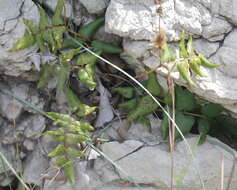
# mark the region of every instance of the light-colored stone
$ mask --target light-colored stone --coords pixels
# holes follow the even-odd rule
[[[222,156],[223,156],[225,168],[224,175],[224,183],[226,184],[231,173],[232,164],[234,159],[232,154],[221,148],[219,141],[211,138],[211,140],[200,146],[196,145],[198,137],[189,137],[187,140],[194,154],[194,159],[187,150],[187,147],[183,141],[178,143],[174,154],[175,160],[174,158],[175,166],[174,164],[176,187],[181,189],[198,190],[202,189],[202,186],[200,182],[195,168],[198,167],[200,173],[206,188],[211,190],[218,189],[220,180],[220,167],[222,160]],[[170,186],[171,166],[171,154],[161,145],[158,146],[144,147],[121,159],[116,162],[136,183],[140,184],[153,185],[153,187],[159,188],[163,190],[167,190]],[[130,143],[126,141],[127,142],[121,144],[107,143],[102,146],[102,149],[105,154],[114,160],[117,159],[120,152],[124,152],[128,148]],[[120,178],[113,175],[105,176],[110,173],[102,172],[105,175],[100,177],[107,183],[114,181],[123,179],[127,179],[120,171],[116,171],[120,174]],[[235,171],[232,179],[231,190],[235,190],[237,183],[237,172]],[[108,169],[105,167],[99,169],[106,170]]]
[[[19,76],[23,73],[31,70],[32,66],[31,62],[26,59],[30,54],[36,50],[36,47],[32,47],[16,52],[8,52],[13,46],[19,38],[20,39],[24,34],[25,28],[26,28],[22,20],[24,18],[31,20],[37,24],[39,17],[37,8],[35,4],[30,0],[11,0],[7,1],[1,0],[0,3],[1,4],[0,9],[0,73],[3,73],[7,75],[15,76]]]
[[[43,175],[47,173],[47,170],[49,166],[49,162],[46,156],[47,155],[42,155],[44,154],[42,150],[38,144],[37,146],[33,152],[29,154],[23,164],[24,166],[24,170],[23,174],[24,178],[24,181],[29,184],[34,184],[40,186],[42,183],[42,179]]]
[[[236,65],[237,56],[236,51],[237,53],[237,46],[235,42],[236,42],[237,38],[237,29],[234,29],[226,38],[222,46],[213,57],[212,60],[214,60],[216,62],[221,64],[221,65],[218,69],[222,72],[226,74],[226,76],[229,76],[237,79],[237,70],[235,69],[237,64]]]
[[[210,42],[204,39],[196,39],[198,40],[194,40],[193,45],[194,49],[199,53],[203,54],[204,56],[209,57],[215,53],[218,49],[219,47],[219,43],[217,42]]]
[[[202,35],[205,39],[208,39],[225,34],[229,32],[232,28],[232,25],[227,22],[226,20],[219,18],[213,18],[213,19],[210,25],[209,25],[205,27],[204,27]],[[223,37],[224,39],[224,36]]]
[[[227,5],[220,1],[201,0],[197,1],[189,0],[167,0],[162,4],[163,14],[160,18],[156,10],[159,5],[155,5],[153,0],[144,1],[126,0],[111,0],[111,1],[106,13],[106,31],[116,34],[123,37],[126,37],[137,40],[152,40],[159,31],[159,19],[160,21],[160,27],[166,31],[168,41],[176,41],[180,39],[180,31],[185,30],[199,36],[202,36],[211,41],[219,41],[224,38],[224,34],[228,33],[231,30],[232,26],[229,22],[233,23],[235,19],[235,11],[234,7],[237,1],[229,0],[225,0]]]
[[[80,0],[80,1],[83,5],[84,6],[85,6],[89,13],[94,14],[98,14],[103,13],[108,5],[110,0],[98,0],[100,1],[96,0]]]
[[[6,78],[6,80],[0,82],[0,88],[6,91],[14,94],[15,96],[20,98],[36,106],[41,109],[42,109],[45,103],[45,101],[40,96],[38,92],[33,88],[29,88],[31,87],[29,82],[25,82],[13,79],[14,78]],[[12,121],[17,119],[24,110],[29,111],[27,112],[37,113],[22,103],[16,100],[10,96],[8,95],[0,94],[0,102],[1,106],[0,108],[0,112],[3,116]]]

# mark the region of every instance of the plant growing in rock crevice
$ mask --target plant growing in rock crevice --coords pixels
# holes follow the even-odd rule
[[[19,51],[34,45],[38,46],[41,54],[54,54],[57,58],[57,63],[53,64],[49,63],[42,65],[39,79],[37,87],[42,88],[47,84],[49,79],[53,76],[57,78],[57,82],[56,93],[63,93],[65,94],[70,112],[80,118],[82,118],[96,111],[97,107],[84,104],[68,85],[71,75],[73,74],[77,77],[78,81],[84,84],[92,91],[96,88],[96,83],[94,80],[97,58],[89,53],[83,53],[82,49],[70,38],[66,38],[69,34],[74,35],[75,38],[83,44],[91,44],[92,49],[97,55],[101,55],[103,53],[121,53],[123,49],[101,41],[92,39],[95,33],[104,23],[104,18],[99,18],[84,26],[77,32],[71,30],[65,23],[66,19],[61,16],[64,8],[64,0],[58,0],[56,8],[52,18],[48,16],[43,8],[38,4],[38,8],[40,15],[39,25],[35,25],[31,20],[23,19],[26,28],[24,36],[16,42],[16,44],[9,51]],[[93,130],[93,128],[89,123],[75,120],[74,118],[69,115],[51,112],[47,112],[46,116],[54,121],[54,124],[61,126],[58,130],[44,132],[46,135],[59,142],[59,145],[48,155],[51,159],[56,157],[55,164],[63,168],[67,177],[71,183],[75,183],[74,164],[77,157],[82,158],[85,156],[84,151],[77,148],[77,143],[87,142],[92,141],[89,132]],[[76,65],[71,61],[76,59]],[[65,52],[68,48],[70,50]]]

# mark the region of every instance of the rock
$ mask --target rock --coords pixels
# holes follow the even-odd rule
[[[104,27],[100,27],[100,29],[95,33],[94,38],[94,39],[101,40],[107,43],[113,44],[119,46],[120,46],[122,40],[121,37],[115,35],[110,33],[106,33],[105,31],[105,27],[103,26]]]
[[[219,43],[217,42],[210,42],[204,39],[196,39],[198,40],[194,40],[193,45],[194,49],[199,53],[203,54],[204,56],[209,57],[215,53],[217,52],[215,51],[217,51],[219,47]]]
[[[204,27],[202,35],[205,39],[210,39],[217,36],[222,36],[223,38],[219,40],[222,40],[224,37],[223,33],[224,34],[228,33],[232,29],[232,25],[227,22],[226,20],[218,18],[213,18],[213,19],[210,25],[209,25],[205,27]]]
[[[65,0],[64,3],[66,11],[65,10],[66,15],[64,16],[69,17],[73,17],[73,5],[72,0]],[[58,1],[56,0],[38,0],[39,2],[44,4],[50,8],[50,9],[54,11],[56,7]]]
[[[38,139],[42,134],[46,126],[45,123],[45,117],[41,115],[33,115],[27,118],[28,119],[23,120],[23,122],[19,124],[19,127],[23,127],[25,129],[24,132],[24,136],[31,139]]]
[[[68,182],[63,181],[63,182],[52,181],[46,180],[45,184],[44,185],[43,190],[76,190],[80,189],[82,190],[86,189],[90,190],[90,186],[89,184],[90,180],[89,177],[86,172],[86,166],[87,162],[85,160],[84,162],[80,162],[76,163],[75,170],[77,175],[77,179],[75,184],[73,184],[73,185]]]
[[[17,97],[18,97],[32,104],[41,109],[42,109],[45,103],[45,101],[36,90],[31,85],[31,83],[23,81],[13,78],[7,78],[3,81],[0,81],[0,88],[4,90],[5,91],[12,93]],[[35,113],[37,113],[30,108],[27,107],[27,106],[11,97],[12,96],[0,94],[0,102],[1,106],[0,109],[0,113],[9,120],[14,120],[18,119],[21,113],[25,110],[29,112]]]
[[[99,0],[101,1],[93,0],[80,0],[80,1],[87,10],[89,13],[94,14],[100,14],[104,12],[108,5],[110,0]]]
[[[182,189],[197,190],[202,189],[198,176],[194,168],[198,166],[201,175],[205,184],[206,189],[218,189],[220,185],[220,167],[223,154],[225,168],[224,173],[224,185],[226,184],[230,175],[233,162],[233,155],[226,150],[222,149],[221,145],[218,145],[219,141],[212,138],[200,147],[196,145],[197,141],[197,137],[189,137],[186,141],[191,145],[194,156],[193,160],[189,152],[187,152],[187,147],[183,141],[177,143],[176,150],[174,153],[175,160],[175,175],[176,187]],[[157,146],[152,146],[144,147],[117,161],[116,164],[120,166],[136,183],[144,185],[150,185],[155,188],[164,190],[169,189],[171,172],[171,155],[163,145],[159,145]],[[121,144],[115,143],[105,143],[102,147],[103,152],[112,159],[115,160],[119,157],[135,143],[134,141],[127,141]],[[108,168],[104,167],[98,169],[103,170],[99,173],[102,174],[101,179],[103,179],[104,183],[118,182],[122,180],[126,180],[126,177],[118,170],[119,175],[108,173]],[[230,189],[236,189],[236,184],[237,172],[235,171],[232,179],[232,183]]]
[[[235,20],[235,11],[234,7],[229,6],[231,0],[226,0],[228,5],[229,11],[223,11],[228,8],[225,6],[224,10],[219,12],[219,8],[225,4],[220,1],[205,1],[175,0],[168,0],[162,3],[163,14],[160,18],[156,10],[158,7],[153,0],[146,1],[138,0],[140,1],[130,0],[111,0],[111,1],[106,13],[106,31],[124,37],[130,38],[136,40],[150,40],[154,38],[159,31],[159,20],[161,21],[160,25],[166,32],[168,41],[176,41],[180,39],[180,31],[183,30],[190,32],[198,36],[202,36],[212,41],[219,40],[225,36],[223,34],[227,33],[231,30],[232,26],[229,22]]]
[[[29,151],[33,151],[35,146],[35,142],[31,140],[27,139],[25,139],[23,143],[23,146]]]
[[[232,77],[237,79],[237,73],[236,69],[234,69],[236,66],[237,53],[236,55],[237,47],[237,45],[234,43],[237,39],[237,29],[234,29],[225,39],[223,44],[217,52],[213,57],[212,60],[214,60],[216,62],[221,64],[221,65],[218,69],[222,72],[228,76]]]
[[[23,178],[24,176],[24,181],[29,184],[32,184],[40,186],[42,183],[42,177],[46,172],[49,166],[49,161],[48,161],[46,156],[42,151],[39,145],[37,145],[32,153],[29,153],[26,159],[23,163],[24,167]]]
[[[199,53],[201,53],[210,58],[213,63],[220,64],[221,66],[215,69],[211,69],[202,67],[201,69],[206,76],[201,78],[193,74],[193,81],[197,84],[197,88],[192,88],[188,86],[184,80],[180,77],[178,72],[175,70],[171,75],[179,85],[186,86],[190,90],[203,98],[215,103],[221,104],[232,112],[234,113],[235,117],[237,117],[237,109],[236,105],[237,99],[237,85],[236,87],[237,73],[235,68],[236,53],[236,44],[231,42],[236,41],[237,35],[236,29],[233,29],[225,38],[223,44],[218,42],[210,42],[204,39],[196,39],[193,46],[195,50]],[[148,41],[144,41],[124,40],[123,43],[124,48],[124,52],[122,56],[128,63],[133,68],[140,73],[144,71],[144,65],[153,68],[160,64],[159,55],[157,51],[153,49]],[[167,69],[157,69],[158,76],[158,80],[162,83],[161,85],[167,89],[166,84],[166,80],[161,77],[167,75]],[[174,51],[178,45],[172,44],[171,43],[171,47],[174,47]]]
[[[22,164],[19,156],[17,153],[16,148],[15,150],[15,145],[2,145],[1,141],[0,143],[0,152],[5,158],[16,172],[21,172],[22,170]],[[10,168],[7,165],[3,160],[4,159],[0,158],[1,159],[0,164],[0,187],[9,185],[14,178],[14,174],[10,172]],[[6,175],[10,177],[8,178],[6,178]]]
[[[219,14],[227,18],[228,20],[229,21],[236,26],[237,26],[237,11],[236,13],[237,7],[237,1],[235,0],[219,0],[217,1],[219,4]]]
[[[20,39],[23,35],[26,27],[22,21],[23,18],[29,19],[36,23],[38,22],[39,18],[38,11],[36,5],[30,0],[17,0],[19,1],[11,0],[7,1],[1,0],[0,3],[2,5],[4,5],[0,7],[0,73],[4,73],[6,75],[19,76],[23,73],[30,71],[32,68],[32,63],[26,59],[31,53],[36,51],[37,47],[32,47],[16,52],[9,52],[18,39]]]
[[[0,109],[0,113],[5,117],[10,120],[14,120],[18,118],[22,112],[23,110],[24,105],[21,103],[15,100],[11,97],[6,95],[0,94],[0,102],[1,106]],[[1,89],[3,89],[11,92],[16,96],[20,97],[25,100],[27,99],[29,91],[29,87],[28,85],[23,83],[18,85],[19,84],[11,84],[14,86],[10,86],[10,90],[9,88],[9,84],[8,86],[4,85],[6,84],[0,83]]]

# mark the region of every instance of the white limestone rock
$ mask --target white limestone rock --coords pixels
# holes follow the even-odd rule
[[[151,40],[159,31],[159,20],[161,21],[160,25],[162,29],[166,30],[168,41],[176,41],[180,39],[180,31],[185,30],[190,32],[196,35],[202,36],[204,28],[206,28],[204,34],[208,38],[215,36],[219,36],[226,33],[230,30],[231,26],[228,22],[224,20],[216,21],[217,27],[212,24],[214,19],[211,8],[217,3],[209,0],[202,0],[198,1],[188,0],[169,0],[165,1],[162,5],[164,15],[159,19],[159,16],[156,10],[158,7],[153,0],[144,1],[126,0],[111,0],[111,1],[106,13],[106,31],[116,34],[123,37],[128,37],[132,39],[139,40]]]
[[[206,143],[201,146],[196,145],[198,137],[190,137],[186,139],[192,148],[194,154],[194,158],[190,155],[184,142],[179,142],[174,153],[175,159],[175,164],[174,166],[176,183],[176,187],[181,189],[198,190],[202,189],[202,186],[200,182],[195,168],[198,167],[206,188],[207,189],[218,189],[220,180],[220,167],[222,160],[222,154],[225,167],[224,174],[224,184],[225,186],[230,176],[234,159],[232,154],[221,148],[218,140],[211,138]],[[160,189],[164,190],[169,189],[170,185],[171,167],[171,155],[163,145],[157,145],[159,146],[144,147],[117,161],[116,162],[136,183],[144,185],[152,185],[156,189]],[[102,151],[114,161],[118,158],[119,153],[123,154],[130,145],[127,141],[121,144],[115,143],[107,143],[102,146]],[[102,167],[101,178],[105,183],[109,183],[127,179],[119,170],[119,176],[113,175],[106,171],[108,167]],[[237,183],[237,171],[235,171],[232,180],[230,189],[235,190]],[[129,141],[133,144],[134,142]]]
[[[108,5],[110,0],[80,0],[80,1],[87,10],[89,13],[94,14],[100,14],[104,12]]]
[[[23,73],[31,70],[32,66],[30,61],[27,60],[27,58],[30,54],[36,50],[36,47],[32,47],[16,52],[9,52],[18,39],[19,39],[24,35],[25,27],[24,23],[22,21],[23,18],[29,19],[36,23],[38,22],[39,16],[37,8],[35,4],[30,0],[10,0],[6,1],[4,0],[0,0],[0,5],[1,3],[0,10],[0,73],[7,75],[15,76],[19,76]]]

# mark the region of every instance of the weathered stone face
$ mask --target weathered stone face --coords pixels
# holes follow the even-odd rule
[[[11,0],[7,1],[1,0],[0,3],[1,4],[0,9],[0,73],[3,73],[7,75],[15,76],[19,76],[25,72],[29,71],[33,68],[31,62],[27,59],[30,54],[36,51],[36,47],[32,47],[18,52],[8,52],[13,46],[19,38],[20,39],[24,34],[25,26],[22,21],[23,18],[29,19],[36,23],[38,22],[39,17],[37,8],[35,4],[30,0]]]
[[[198,87],[194,88],[189,87],[180,77],[177,71],[171,74],[178,84],[187,86],[192,91],[198,95],[210,101],[221,104],[236,114],[237,106],[235,105],[237,101],[237,80],[236,63],[237,57],[236,53],[237,49],[234,42],[237,41],[236,22],[236,16],[237,12],[235,8],[237,4],[236,0],[215,1],[207,0],[201,0],[197,1],[189,0],[167,0],[162,4],[163,14],[159,19],[159,14],[155,11],[158,6],[151,0],[146,1],[124,0],[112,0],[106,12],[106,31],[119,35],[125,38],[129,38],[129,40],[124,40],[124,54],[121,56],[137,70],[142,70],[144,64],[152,68],[159,64],[159,57],[158,52],[154,49],[149,41],[155,37],[159,32],[159,26],[166,31],[168,41],[172,42],[180,39],[180,32],[184,30],[193,34],[196,39],[194,42],[194,47],[196,51],[203,54],[215,63],[222,65],[216,69],[207,69],[203,68],[206,77],[201,78],[197,76],[193,76],[193,80],[197,83]],[[165,70],[160,69],[156,72],[163,76],[167,74]],[[174,49],[178,46],[174,44]]]

